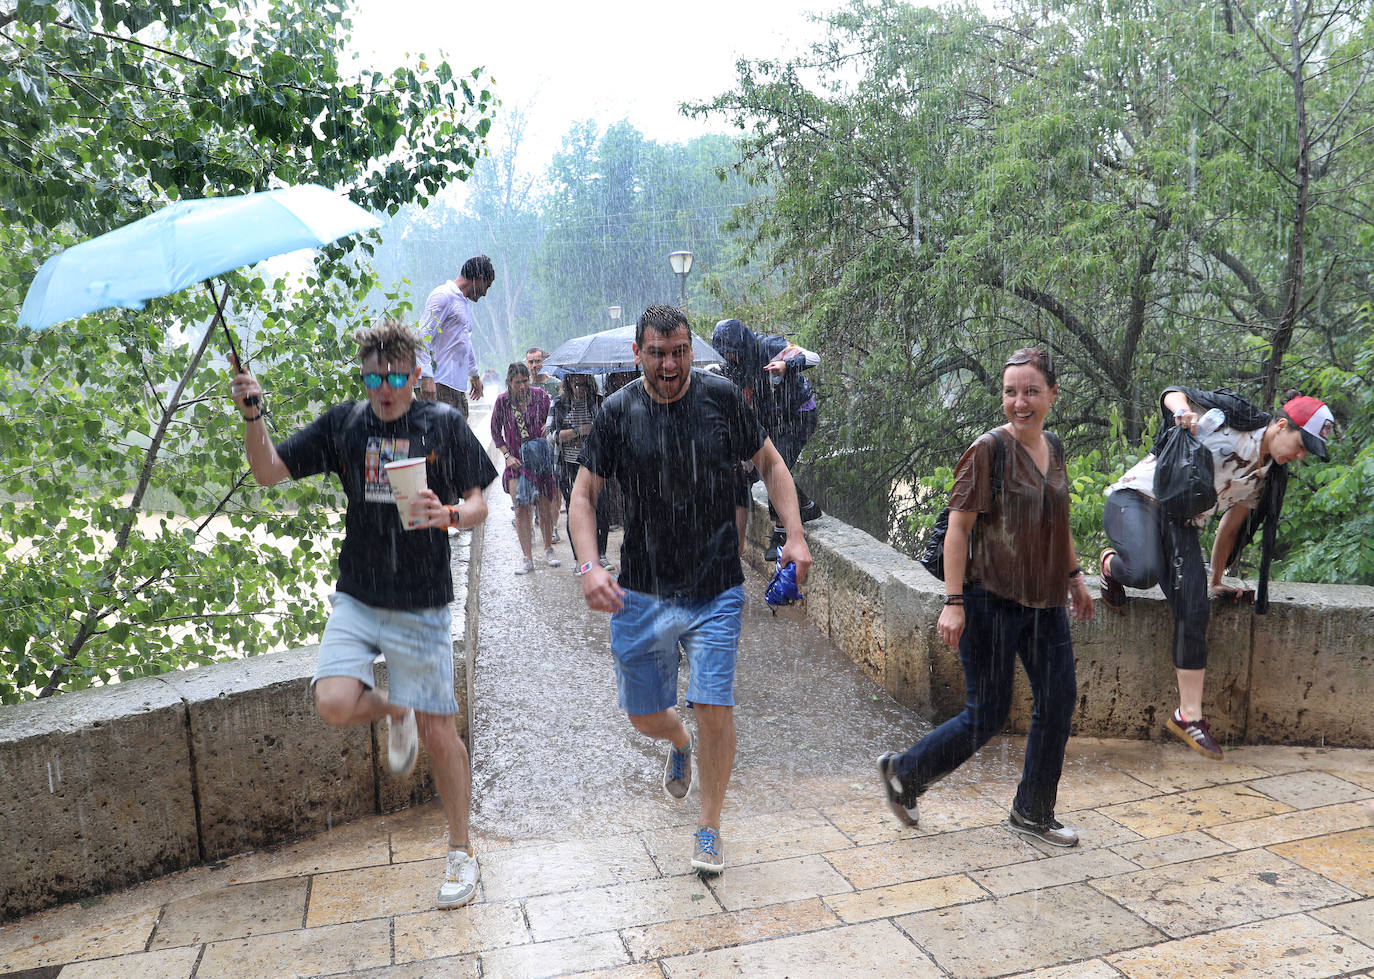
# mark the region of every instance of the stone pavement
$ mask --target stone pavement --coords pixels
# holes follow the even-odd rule
[[[297,844],[179,873],[103,899],[53,910],[0,928],[0,973],[42,977],[268,977],[342,975],[375,977],[596,975],[627,979],[667,976],[803,976],[1272,977],[1374,976],[1374,835],[1367,801],[1374,797],[1374,751],[1241,747],[1214,764],[1177,745],[1072,739],[1060,801],[1061,818],[1081,828],[1083,846],[1057,852],[1009,833],[1001,824],[1018,773],[1021,739],[995,740],[959,773],[924,796],[920,829],[901,828],[881,804],[876,778],[867,770],[796,785],[789,798],[735,799],[724,821],[728,870],[710,881],[687,872],[692,809],[662,805],[662,818],[603,839],[570,812],[565,833],[535,840],[477,834],[484,881],[476,903],[447,913],[431,906],[441,866],[442,816],[435,805],[353,823]]]

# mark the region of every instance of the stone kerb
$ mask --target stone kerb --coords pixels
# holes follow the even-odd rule
[[[1270,613],[1256,617],[1252,608],[1214,600],[1211,609],[1206,711],[1222,745],[1260,743],[1374,748],[1374,588],[1276,583],[1270,587]],[[965,684],[957,655],[935,632],[945,587],[911,558],[828,515],[805,526],[814,562],[807,590],[806,614],[841,650],[899,701],[938,723],[962,710]],[[1157,740],[1177,694],[1170,655],[1174,622],[1159,590],[1133,592],[1123,614],[1112,613],[1098,600],[1094,622],[1072,624],[1079,690],[1074,733],[1085,736]],[[758,486],[750,515],[748,559],[758,564],[771,527],[763,487]],[[1018,670],[1010,730],[1023,734],[1030,724],[1031,702],[1023,671]]]
[[[78,692],[0,709],[0,921],[15,918],[62,902],[101,893],[202,862],[316,833],[358,816],[396,809],[434,796],[424,751],[412,778],[396,779],[385,770],[385,727],[333,729],[316,717],[310,685],[317,647],[311,646]],[[453,569],[457,594],[453,609],[454,683],[460,735],[467,741],[470,696],[469,651],[474,648],[482,535],[468,531],[455,538]],[[378,685],[385,686],[385,663],[376,665]]]

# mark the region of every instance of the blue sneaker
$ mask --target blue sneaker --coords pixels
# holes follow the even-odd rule
[[[670,798],[678,800],[685,798],[690,788],[692,776],[692,753],[693,745],[691,741],[684,749],[678,749],[670,743],[663,776],[663,788]]]
[[[705,874],[720,874],[725,868],[723,849],[718,829],[708,826],[699,826],[694,835],[695,845],[695,852],[691,862],[692,867]]]

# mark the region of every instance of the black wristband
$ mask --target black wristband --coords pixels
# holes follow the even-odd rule
[[[243,416],[243,420],[246,424],[257,420],[263,417],[263,412],[260,410],[258,413],[252,416]]]
[[[961,593],[957,595],[946,595],[944,601],[944,605],[949,606],[963,606],[964,602],[964,597]]]
[[[1075,567],[1068,575],[1069,578],[1072,578],[1076,576],[1081,574],[1081,567]]]

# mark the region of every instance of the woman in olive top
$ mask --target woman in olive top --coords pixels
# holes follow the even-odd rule
[[[1079,621],[1093,617],[1093,603],[1079,569],[1069,521],[1069,490],[1062,448],[1057,437],[1044,431],[1044,422],[1058,394],[1054,371],[1045,352],[1030,347],[1013,353],[1002,370],[1002,404],[1007,423],[977,439],[957,464],[945,543],[946,599],[937,627],[942,640],[958,649],[966,680],[966,708],[902,754],[883,754],[877,761],[889,807],[903,823],[917,824],[917,798],[932,784],[958,767],[1003,727],[1010,711],[1015,660],[1019,657],[1028,675],[1034,706],[1021,781],[1007,821],[1011,830],[1063,848],[1078,844],[1077,833],[1054,819],[1057,790],[1077,695],[1074,662],[1066,604]],[[1001,491],[993,494],[992,473],[997,455],[1001,457]]]

